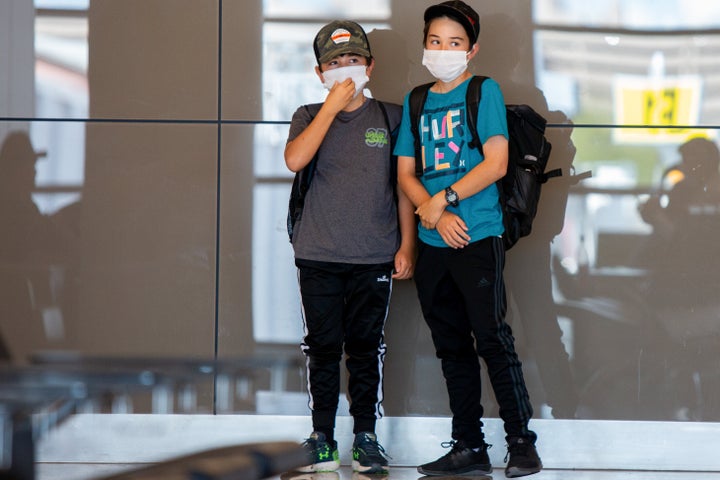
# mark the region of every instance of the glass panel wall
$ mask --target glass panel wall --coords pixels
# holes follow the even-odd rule
[[[399,104],[410,87],[431,79],[421,64],[422,13],[432,0],[374,0],[361,4],[283,0],[35,0],[0,3],[0,8],[0,122],[5,185],[2,220],[7,226],[1,262],[5,298],[0,324],[0,354],[5,362],[24,364],[35,351],[69,350],[91,355],[226,359],[246,354],[301,359],[302,320],[293,256],[284,226],[291,175],[284,165],[283,151],[291,115],[302,104],[322,101],[325,93],[316,75],[311,40],[321,25],[334,18],[354,18],[367,29],[377,64],[366,94]],[[716,322],[718,315],[714,236],[720,228],[716,139],[720,116],[720,54],[720,9],[699,1],[607,2],[596,6],[547,0],[474,2],[481,15],[480,51],[469,68],[498,80],[508,103],[527,103],[546,117],[553,150],[550,168],[562,168],[563,176],[546,184],[532,235],[508,252],[506,272],[511,321],[538,418],[561,418],[717,421],[720,417]],[[396,416],[449,414],[439,365],[411,281],[395,282],[387,332],[385,413]],[[307,414],[303,372],[293,368],[266,368],[252,382],[201,384],[192,411]],[[487,415],[498,415],[491,392],[484,394]],[[135,411],[153,410],[151,402],[138,402]]]

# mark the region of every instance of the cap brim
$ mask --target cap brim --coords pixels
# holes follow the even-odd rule
[[[370,52],[367,51],[356,46],[344,46],[335,49],[322,55],[322,56],[318,58],[318,62],[322,64],[328,62],[334,58],[340,55],[347,54],[354,54],[359,55],[365,57],[370,57]]]

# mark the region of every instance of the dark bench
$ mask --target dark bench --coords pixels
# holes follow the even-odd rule
[[[266,442],[217,448],[174,458],[141,468],[106,477],[98,480],[257,480],[274,476],[310,463],[306,450],[299,443],[287,442]]]

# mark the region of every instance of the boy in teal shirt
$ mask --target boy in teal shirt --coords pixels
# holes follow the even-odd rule
[[[415,146],[410,124],[409,97],[405,98],[403,117],[395,151],[398,156],[398,179],[400,187],[414,205],[420,220],[418,257],[414,277],[424,317],[431,331],[437,355],[441,361],[453,416],[451,451],[437,460],[417,467],[422,475],[490,475],[492,469],[483,432],[479,356],[485,361],[504,424],[508,449],[506,477],[517,477],[541,471],[542,464],[535,448],[536,434],[527,428],[533,411],[526,388],[511,329],[505,320],[506,298],[503,274],[505,255],[502,237],[504,230],[496,182],[505,175],[508,159],[508,136],[504,100],[498,84],[492,78],[483,82],[477,122],[483,154],[468,145],[473,140],[467,128],[465,98],[471,75],[467,70],[467,63],[478,51],[477,40],[480,26],[478,14],[464,2],[455,0],[432,6],[424,12],[425,30],[423,63],[437,80],[428,93],[419,124],[423,172],[419,179],[415,172]]]

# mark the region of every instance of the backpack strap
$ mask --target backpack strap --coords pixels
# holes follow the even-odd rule
[[[468,86],[466,94],[466,123],[470,131],[472,138],[469,147],[478,149],[481,154],[483,154],[482,144],[477,131],[477,118],[479,110],[479,106],[482,95],[482,84],[489,77],[483,76],[473,76]]]
[[[304,167],[302,171],[301,180],[302,197],[301,199],[303,205],[304,203],[304,198],[306,193],[309,188],[311,182],[314,175],[317,162],[319,156],[317,151],[310,162]],[[310,118],[310,122],[312,122],[315,116],[311,111],[308,105],[303,105],[303,107],[309,116]]]
[[[430,88],[435,83],[433,82],[414,87],[409,96],[410,125],[414,140],[415,152],[415,173],[417,177],[423,176],[423,168],[421,144],[422,144],[419,129],[419,124],[425,102]]]
[[[304,205],[305,197],[310,186],[311,181],[314,175],[315,169],[318,159],[317,151],[307,165],[295,173],[291,188],[288,209],[288,213],[286,222],[290,242],[292,242],[295,224],[301,218]],[[317,112],[313,113],[307,104],[302,106],[312,121]]]
[[[383,115],[387,128],[388,133],[390,136],[390,181],[396,201],[397,201],[397,158],[393,154],[395,143],[397,136],[397,127],[392,130],[386,107],[383,102],[378,100],[377,102]]]
[[[477,148],[481,155],[484,155],[483,150],[482,143],[479,137],[477,127],[477,119],[479,111],[479,106],[482,95],[482,84],[489,77],[483,76],[474,76],[469,83],[466,95],[466,123],[470,131],[472,139],[469,145],[472,148]],[[505,232],[509,232],[509,217],[506,212],[507,206],[507,199],[505,195],[503,183],[505,177],[498,179],[495,183],[498,193],[499,200],[503,214],[503,224]],[[507,240],[507,234],[504,234],[502,239]],[[506,249],[508,248],[506,243]]]

